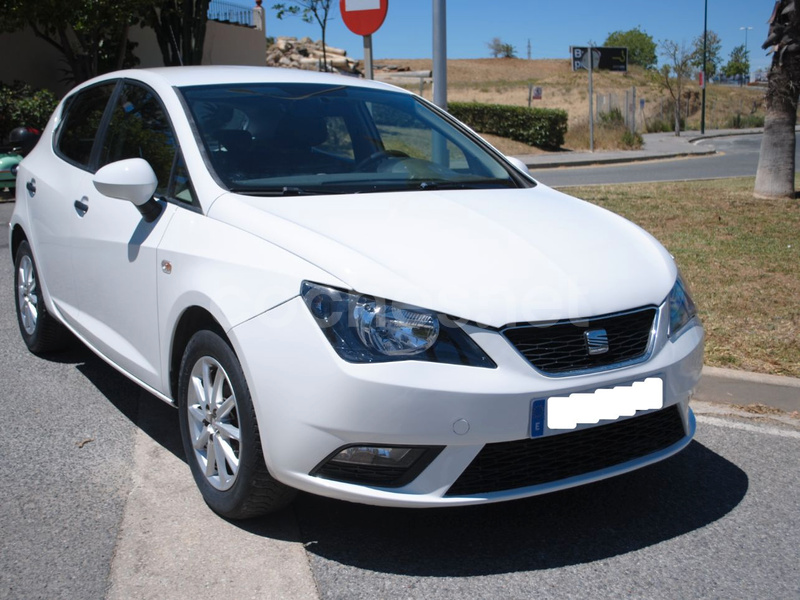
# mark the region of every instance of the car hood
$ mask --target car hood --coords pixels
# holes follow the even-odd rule
[[[300,257],[331,274],[331,280],[317,283],[347,285],[359,292],[435,310],[451,316],[494,327],[514,323],[577,319],[663,303],[678,273],[671,256],[649,233],[615,214],[541,185],[534,188],[509,190],[432,191],[270,198],[225,194],[212,205],[209,216],[256,235]]]

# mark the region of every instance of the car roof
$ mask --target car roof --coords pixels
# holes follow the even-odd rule
[[[105,80],[119,78],[128,78],[137,79],[155,86],[184,87],[188,86],[242,83],[295,83],[341,85],[407,92],[397,87],[356,77],[294,69],[248,66],[230,66],[215,65],[211,66],[191,66],[132,69],[108,73],[93,79],[80,87]]]

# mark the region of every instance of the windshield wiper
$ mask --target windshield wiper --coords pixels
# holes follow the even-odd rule
[[[327,188],[322,188],[312,189],[293,186],[284,186],[271,188],[230,187],[229,190],[234,193],[256,196],[304,196],[340,194],[344,192]]]
[[[492,187],[496,187],[507,188],[516,187],[512,181],[507,181],[496,179],[478,179],[480,180],[457,181],[423,181],[416,188],[424,191],[441,190],[474,189],[486,189]]]

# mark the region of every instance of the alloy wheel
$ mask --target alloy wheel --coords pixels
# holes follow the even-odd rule
[[[17,288],[19,312],[22,326],[28,335],[35,334],[39,313],[39,294],[35,271],[32,259],[27,254],[21,257],[18,269],[18,281]]]
[[[229,377],[219,362],[205,355],[197,361],[192,369],[187,401],[187,417],[194,455],[208,482],[215,488],[221,491],[229,490],[235,483],[239,468],[241,439],[237,401]]]

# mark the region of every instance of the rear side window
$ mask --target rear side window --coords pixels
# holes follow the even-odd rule
[[[82,91],[69,100],[64,110],[64,114],[56,147],[57,152],[63,157],[80,167],[88,169],[89,167],[92,150],[106,107],[117,82],[113,82],[95,86]]]
[[[176,141],[171,125],[161,104],[153,91],[126,82],[114,107],[100,155],[99,167],[124,159],[135,158],[143,158],[151,165],[158,179],[157,195],[166,195],[170,179],[170,175],[176,152]]]

